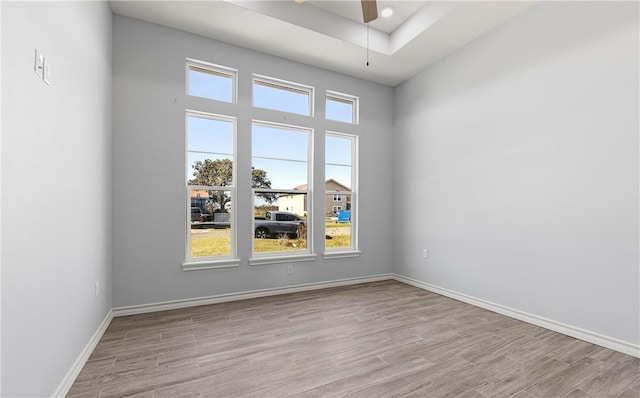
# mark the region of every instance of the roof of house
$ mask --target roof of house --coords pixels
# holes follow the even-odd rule
[[[349,188],[339,182],[334,179],[329,179],[325,181],[325,186],[330,182],[332,182],[337,185],[339,186],[340,190],[349,190]],[[308,185],[307,184],[303,184],[292,188],[295,190],[307,190]]]

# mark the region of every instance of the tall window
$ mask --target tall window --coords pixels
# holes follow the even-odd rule
[[[358,97],[327,90],[325,100],[325,118],[328,119],[353,124],[358,124],[359,121]]]
[[[194,261],[231,259],[236,257],[234,204],[236,192],[235,141],[236,122],[234,118],[192,111],[188,111],[186,115],[187,147],[187,167],[186,180],[187,210],[186,215],[187,227],[187,262]]]
[[[252,182],[254,198],[254,240],[253,253],[266,255],[270,253],[285,252],[310,253],[310,226],[309,222],[310,210],[310,190],[308,185],[310,180],[310,146],[312,129],[254,121],[252,127]]]
[[[258,107],[293,113],[309,116],[313,116],[313,87],[257,75],[253,76],[253,106]]]
[[[237,70],[201,61],[191,59],[187,59],[186,67],[187,69],[187,93],[188,95],[234,103],[236,102],[236,88]]]
[[[318,232],[325,228],[325,258],[358,256],[357,221],[358,139],[356,135],[326,131],[325,175],[327,179],[323,185],[313,186],[314,128],[326,124],[350,133],[356,133],[359,120],[359,97],[327,90],[324,97],[325,114],[314,116],[315,87],[256,74],[251,75],[251,91],[238,95],[238,70],[186,57],[185,71],[186,95],[186,162],[185,185],[186,260],[183,264],[184,270],[237,266],[241,262],[238,257],[236,224],[252,218],[251,235],[239,237],[251,240],[251,265],[312,260],[316,258],[313,248],[312,229],[313,215],[325,214],[325,222],[317,221]],[[239,147],[240,152],[251,149],[251,170],[237,175],[237,117],[232,117],[242,114],[242,109],[250,111],[243,122],[251,122],[251,142]],[[252,214],[245,213],[250,208],[237,208],[237,186],[245,187],[251,183]],[[237,104],[245,99],[251,101],[252,109],[245,108],[246,104]],[[294,121],[298,126],[281,123],[289,119]],[[317,202],[324,196],[324,203]]]
[[[334,252],[357,251],[357,200],[357,137],[352,135],[331,132],[327,132],[325,140],[325,207],[326,211],[325,230],[325,247],[327,253]]]

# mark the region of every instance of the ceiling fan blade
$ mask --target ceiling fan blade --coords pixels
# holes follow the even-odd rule
[[[363,17],[364,23],[368,23],[378,18],[377,4],[376,0],[361,0],[361,2],[363,13]]]

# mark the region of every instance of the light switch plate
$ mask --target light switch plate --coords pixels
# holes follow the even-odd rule
[[[44,62],[43,75],[43,79],[46,84],[49,85],[51,84],[51,79],[50,81],[51,75],[51,67],[49,62],[45,59]]]
[[[38,77],[43,78],[44,64],[44,57],[36,48],[35,52],[34,69],[34,71]]]

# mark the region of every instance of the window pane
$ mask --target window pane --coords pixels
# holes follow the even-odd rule
[[[324,189],[328,190],[347,191],[352,189],[352,150],[353,140],[349,137],[345,137],[337,135],[327,134],[325,141],[325,177],[328,183],[336,184],[335,188],[328,186]]]
[[[354,113],[354,103],[351,101],[326,96],[326,111],[325,115],[326,119],[344,122],[349,123],[354,123],[353,117]]]
[[[326,249],[343,249],[352,247],[352,231],[353,219],[351,195],[341,193],[339,201],[334,200],[339,195],[331,194],[327,194],[325,202],[326,209],[325,228],[325,245]]]
[[[188,73],[188,93],[189,95],[229,102],[233,102],[234,84],[234,76],[229,74],[195,66],[190,65]]]
[[[223,186],[233,186],[233,160],[232,156],[215,155],[199,153],[193,153],[189,152],[188,157],[187,183],[190,185]]]
[[[300,187],[308,183],[308,149],[310,134],[308,130],[298,130],[271,125],[254,123],[252,138],[252,163],[254,176],[253,187],[258,188],[289,189],[306,189],[306,187]]]
[[[276,126],[269,126],[255,123],[252,127],[252,153],[254,157],[264,157],[291,160],[296,160],[307,161],[308,155],[308,139],[309,135],[308,131],[302,130],[293,130]]]
[[[352,139],[333,135],[327,135],[325,142],[325,163],[332,164],[350,166],[352,165]]]
[[[234,125],[233,120],[217,119],[187,115],[187,171],[186,175],[187,183],[191,185],[222,186],[231,186],[233,182],[233,147]]]
[[[199,151],[225,154],[229,155],[233,153],[233,138],[234,122],[227,120],[213,119],[194,116],[188,116],[188,151]]]
[[[325,247],[326,251],[337,250],[357,250],[356,238],[354,234],[355,225],[352,200],[356,194],[354,186],[357,170],[353,167],[357,167],[356,154],[357,137],[344,134],[327,132],[325,143],[325,175],[326,179],[325,186]]]
[[[345,166],[340,166],[326,165],[325,170],[325,176],[328,182],[332,180],[339,185],[335,188],[327,188],[327,190],[352,190],[352,168]]]
[[[191,205],[190,212],[190,254],[192,258],[220,256],[232,256],[231,233],[231,191],[213,190],[202,190],[190,189],[190,196]]]
[[[254,198],[254,252],[258,253],[302,251],[307,251],[307,225],[306,221],[308,201],[306,193],[294,194],[261,193],[257,192]]]
[[[254,106],[304,115],[311,115],[310,94],[308,91],[288,87],[256,80],[253,85],[253,104]]]
[[[266,179],[270,181],[270,187],[276,189],[297,189],[306,190],[307,178],[308,175],[306,162],[291,161],[254,158],[252,165],[254,169],[260,172],[264,172]],[[265,188],[266,186],[255,185],[256,181],[254,178],[254,187],[261,187]],[[300,187],[304,185],[306,187]]]

